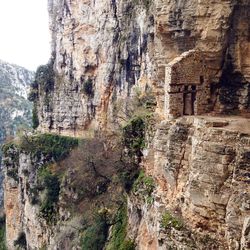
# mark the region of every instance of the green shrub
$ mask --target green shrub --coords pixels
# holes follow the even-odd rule
[[[5,217],[3,216],[4,217],[0,217],[0,250],[7,250],[6,244],[5,233]]]
[[[55,77],[53,67],[53,60],[51,60],[48,64],[39,66],[36,71],[35,75],[35,79],[33,83],[31,85],[31,89],[29,94],[28,99],[34,103],[34,105],[32,113],[32,125],[35,130],[39,125],[39,121],[37,111],[37,103],[40,95],[44,96],[44,102],[48,110],[50,107],[50,103],[51,97],[50,99],[51,94],[50,94],[54,89],[55,81]]]
[[[4,155],[6,155],[11,148],[11,147],[15,147],[15,145],[12,141],[11,143],[6,143],[2,145],[1,149]]]
[[[138,194],[143,197],[143,198],[148,204],[152,204],[153,200],[152,195],[153,190],[154,192],[155,186],[154,180],[152,177],[148,176],[145,175],[144,171],[140,171],[140,173],[133,185],[133,192],[136,194]]]
[[[109,243],[107,247],[107,250],[134,250],[135,248],[135,243],[126,237],[127,235],[127,230],[128,220],[126,207],[125,203],[118,211],[115,219],[115,223],[112,228],[111,238]]]
[[[19,150],[17,145],[13,142],[11,142],[4,144],[2,147],[3,155],[6,157],[3,162],[6,168],[6,173],[8,177],[12,178],[16,181],[19,181],[18,176],[19,158]]]
[[[36,129],[39,125],[39,121],[37,109],[36,104],[34,104],[32,112],[32,125],[33,129]]]
[[[130,120],[126,126],[124,126],[123,131],[123,142],[124,146],[128,149],[128,153],[131,157],[134,155],[138,156],[136,157],[141,157],[142,155],[141,151],[145,146],[145,123],[143,118],[141,117],[134,117],[134,118]]]
[[[113,225],[112,232],[112,236],[111,241],[107,249],[110,250],[119,250],[121,246],[125,240],[126,236],[127,220],[127,215],[126,208],[124,205],[118,212],[115,219],[116,221],[117,222]]]
[[[40,134],[38,135],[26,137],[22,137],[22,139],[20,145],[20,149],[28,153],[32,153],[33,156],[39,157],[43,154],[49,161],[49,159],[53,160],[57,162],[62,160],[66,158],[74,147],[78,146],[79,141],[75,138],[63,136],[52,134]]]
[[[18,148],[16,143],[12,141],[12,142],[7,143],[2,146],[2,148],[1,148],[3,153],[6,157],[10,157],[13,161],[17,163],[19,159]]]
[[[40,216],[44,218],[47,222],[51,224],[51,223],[55,222],[56,218],[56,205],[58,201],[59,197],[60,189],[60,183],[59,179],[55,174],[54,176],[48,168],[49,167],[43,167],[43,168],[39,170],[38,177],[39,175],[39,181],[45,189],[45,196],[40,207]]]
[[[55,84],[54,78],[53,61],[50,61],[48,64],[39,66],[35,74],[35,83],[31,86],[37,89],[39,85],[43,91],[43,92],[47,93],[53,90],[54,88],[54,82]]]
[[[26,249],[27,245],[26,238],[26,236],[24,232],[23,232],[18,236],[17,240],[14,241],[14,246],[15,246],[19,247],[24,248]]]
[[[31,85],[30,94],[29,92],[28,100],[31,102],[36,102],[38,98],[38,86],[37,82],[34,81]]]
[[[109,226],[107,222],[107,218],[105,213],[101,214],[97,214],[95,217],[93,224],[84,231],[83,236],[81,240],[81,246],[82,250],[98,250],[102,249],[105,245],[108,236],[108,232]]]
[[[150,195],[153,191],[155,187],[154,181],[152,177],[148,176],[146,176],[144,171],[141,170],[139,175],[133,186],[133,191],[136,192],[142,187],[145,189],[146,193]]]
[[[169,229],[173,228],[177,230],[181,230],[182,229],[184,225],[182,221],[180,219],[173,216],[167,211],[162,215],[161,223],[161,227],[165,229]]]
[[[120,250],[135,250],[136,248],[135,242],[131,240],[128,240],[124,241],[120,248]]]
[[[137,165],[133,163],[128,163],[128,164],[124,166],[124,167],[118,174],[119,180],[122,184],[126,191],[129,192],[133,186],[134,182],[138,177],[139,173],[139,169],[138,165]]]

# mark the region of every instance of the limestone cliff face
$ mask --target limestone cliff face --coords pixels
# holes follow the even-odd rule
[[[40,129],[45,130],[74,132],[78,133],[91,126],[97,128],[99,122],[104,125],[115,120],[115,109],[125,109],[128,98],[131,94],[131,88],[140,81],[145,89],[153,73],[151,58],[150,54],[154,35],[154,17],[149,11],[151,2],[143,1],[133,2],[111,1],[49,1],[49,8],[53,41],[52,45],[53,65],[56,75],[54,90],[51,95],[50,111],[44,109],[42,94],[40,96],[39,103]]]
[[[34,73],[22,67],[5,62],[0,59],[0,121],[0,147],[6,139],[6,138],[15,136],[16,132],[21,126],[26,127],[31,125],[32,104],[27,100],[27,96],[29,91],[31,82],[33,81]],[[0,207],[2,207],[3,203],[2,174],[1,173],[0,190]],[[1,167],[1,158],[2,154],[0,151],[0,169]]]
[[[243,111],[249,109],[249,46],[249,1],[216,1],[212,3],[205,1],[148,1],[144,0],[132,2],[126,1],[57,1],[49,0],[50,25],[52,34],[52,45],[53,67],[56,75],[53,90],[49,95],[50,105],[46,108],[48,102],[41,90],[38,101],[40,125],[40,130],[62,131],[66,133],[77,133],[89,127],[97,128],[100,122],[102,127],[113,123],[117,118],[117,109],[125,111],[130,96],[134,93],[133,86],[140,86],[141,90],[152,88],[156,95],[158,100],[159,113],[163,113],[164,101],[165,69],[166,65],[186,51],[193,50],[200,51],[205,62],[206,72],[205,80],[208,85],[206,89],[207,109],[203,111],[230,112]]]
[[[45,243],[49,240],[49,235],[48,231],[49,229],[43,220],[39,216],[39,207],[31,202],[31,191],[35,186],[37,179],[37,164],[42,164],[42,161],[32,162],[31,157],[25,154],[20,154],[17,148],[14,147],[9,149],[8,156],[4,158],[6,172],[4,186],[4,204],[6,216],[6,245],[8,249],[15,249],[19,247],[24,247],[24,245],[17,246],[15,243],[22,234],[25,233],[25,239],[28,243],[29,249],[37,249],[42,248]],[[27,173],[25,177],[25,173],[33,172],[27,179]]]
[[[34,99],[39,122],[38,131],[81,137],[92,135],[99,131],[116,131],[130,119],[137,131],[126,141],[135,143],[137,160],[147,176],[135,174],[132,179],[138,177],[126,195],[128,217],[126,234],[134,248],[143,250],[166,249],[250,249],[250,196],[249,184],[250,144],[249,116],[250,100],[250,15],[250,4],[248,0],[208,1],[145,0],[131,1],[84,0],[68,1],[49,0],[50,26],[52,37],[52,57],[50,63],[37,73],[37,82],[34,86]],[[82,223],[72,226],[80,212],[89,215],[84,205],[97,203],[95,199],[83,200],[80,207],[74,204],[84,192],[106,190],[110,196],[114,187],[110,183],[117,185],[117,175],[105,179],[102,172],[94,171],[101,180],[95,187],[88,187],[89,176],[79,170],[86,161],[74,154],[61,164],[59,170],[68,167],[67,177],[61,184],[60,198],[57,207],[60,216],[57,225],[50,225],[39,217],[41,210],[35,205],[30,203],[32,184],[39,181],[37,170],[45,163],[21,150],[17,166],[13,160],[5,166],[18,172],[18,182],[13,182],[13,176],[5,178],[5,201],[8,244],[11,250],[20,233],[25,232],[28,249],[38,249],[46,245],[48,249],[79,249],[88,223]],[[150,114],[154,121],[141,132],[140,119],[134,119],[136,115],[145,118],[140,107],[149,105],[145,96],[156,100],[156,109],[146,110],[146,118]],[[110,250],[119,248],[111,248],[115,223],[111,222],[105,232],[105,243],[102,248]],[[107,145],[112,144],[114,140],[108,140],[103,144],[106,151],[114,152],[111,146],[107,151]],[[74,186],[81,181],[85,189],[83,193]],[[138,133],[141,139],[133,142]],[[52,174],[56,167],[52,163],[51,168]],[[98,154],[99,147],[92,155]],[[73,204],[69,209],[66,203]],[[111,167],[114,162],[108,162]]]
[[[173,122],[165,121],[159,125],[151,148],[145,157],[143,165],[149,175],[154,176],[158,184],[153,196],[154,200],[153,205],[148,205],[132,196],[130,205],[132,232],[137,235],[139,249],[249,249],[249,217],[250,213],[249,206],[250,199],[249,180],[249,165],[250,139],[249,134],[238,132],[238,126],[244,126],[249,127],[249,120],[238,118],[233,119],[205,118],[183,118]],[[183,218],[185,224],[181,230],[169,229],[163,230],[160,223],[166,210],[173,211],[174,216]]]

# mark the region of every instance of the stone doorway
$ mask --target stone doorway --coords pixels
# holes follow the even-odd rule
[[[196,86],[194,85],[184,86],[183,101],[183,114],[186,115],[194,115],[194,105],[196,98]]]

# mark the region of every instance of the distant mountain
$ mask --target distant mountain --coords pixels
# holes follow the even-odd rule
[[[14,136],[17,130],[21,126],[29,127],[31,123],[32,105],[27,99],[28,94],[30,85],[33,80],[34,73],[22,67],[12,64],[0,60],[0,147],[6,138]],[[0,205],[2,201],[2,188],[0,188]],[[0,153],[0,165],[1,163],[1,151]],[[1,174],[0,172],[0,180],[1,178]]]
[[[27,96],[29,91],[29,87],[32,81],[33,81],[34,73],[22,67],[16,65],[10,64],[0,60],[0,144],[4,141],[6,137],[14,135],[16,131],[19,126],[29,126],[31,122],[31,116],[32,104],[27,100]]]

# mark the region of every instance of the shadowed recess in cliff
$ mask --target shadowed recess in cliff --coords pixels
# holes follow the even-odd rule
[[[227,49],[224,61],[220,83],[219,99],[224,107],[223,113],[236,113],[243,110],[250,110],[250,81],[245,78],[243,73],[244,67],[243,55],[244,51],[247,53],[247,43],[249,43],[250,31],[250,24],[245,21],[249,16],[250,10],[249,4],[242,5],[236,4],[233,9],[231,20],[231,27],[228,32],[228,36]],[[242,66],[237,65],[237,60],[241,60]]]

